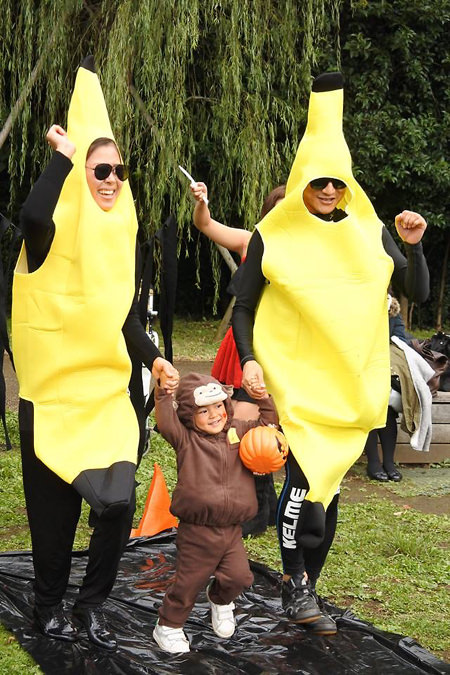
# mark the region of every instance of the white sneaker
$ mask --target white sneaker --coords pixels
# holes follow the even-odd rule
[[[214,604],[209,597],[209,585],[206,589],[206,594],[211,606],[211,618],[213,630],[219,637],[228,638],[234,634],[236,626],[233,610],[236,608],[233,602],[225,605]]]
[[[159,625],[158,621],[153,632],[153,637],[162,650],[172,653],[184,653],[190,651],[190,647],[189,642],[182,628],[175,628]]]

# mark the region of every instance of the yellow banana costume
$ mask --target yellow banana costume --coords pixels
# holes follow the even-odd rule
[[[305,499],[323,513],[346,472],[362,452],[368,432],[385,424],[389,390],[389,371],[387,290],[393,267],[392,259],[385,252],[382,243],[382,225],[365,193],[353,177],[350,153],[342,131],[343,88],[330,91],[312,91],[310,98],[307,128],[301,142],[287,183],[286,198],[265,217],[258,226],[264,245],[262,272],[270,283],[265,285],[256,314],[253,337],[254,355],[263,368],[266,386],[275,401],[283,430],[288,440],[290,448],[308,481],[309,489]],[[309,212],[301,196],[310,181],[320,177],[340,178],[348,186],[339,207],[348,215],[338,222],[325,221]]]
[[[85,175],[86,153],[91,143],[100,136],[114,139],[98,77],[88,65],[79,68],[68,115],[68,135],[75,145],[74,165],[64,184],[54,215],[55,235],[45,262],[34,272],[28,274],[26,252],[23,246],[14,275],[12,323],[14,352],[21,397],[34,403],[34,441],[36,454],[50,469],[76,488],[99,514],[122,507],[130,497],[133,488],[138,442],[138,424],[127,390],[132,368],[121,329],[133,302],[137,220],[129,183],[125,182],[116,203],[110,211],[103,211],[91,196]]]

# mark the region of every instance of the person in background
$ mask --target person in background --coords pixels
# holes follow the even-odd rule
[[[212,241],[238,254],[241,260],[241,265],[234,274],[227,289],[231,296],[235,296],[242,273],[242,264],[245,260],[248,243],[252,234],[247,230],[228,226],[212,219],[209,208],[203,198],[208,196],[207,186],[201,181],[191,186],[191,191],[196,201],[193,217],[194,226]],[[234,386],[232,398],[235,418],[245,420],[256,419],[259,415],[258,403],[241,387],[242,377],[242,370],[231,327],[229,327],[220,345],[210,373],[223,384]],[[242,524],[243,537],[261,534],[271,525],[275,524],[277,497],[274,485],[273,474],[261,476],[254,475],[258,504],[258,513],[250,520]],[[261,219],[278,203],[285,197],[285,185],[280,185],[272,190],[265,199],[261,211]]]
[[[382,482],[392,481],[398,482],[402,479],[402,475],[395,463],[394,459],[397,437],[397,418],[401,408],[400,384],[398,376],[391,375],[391,391],[387,413],[386,426],[371,431],[368,436],[364,450],[367,456],[367,474],[369,478]],[[395,336],[407,343],[409,342],[404,322],[400,312],[400,305],[397,299],[389,294],[388,298],[389,318],[389,337]],[[379,437],[382,453],[382,463],[379,458],[377,443]]]

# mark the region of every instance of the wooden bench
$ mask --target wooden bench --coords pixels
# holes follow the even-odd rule
[[[395,461],[399,463],[430,463],[439,462],[444,460],[450,458],[450,392],[443,392],[439,391],[433,399],[432,410],[432,420],[433,424],[432,435],[432,439],[429,452],[419,452],[412,449],[409,442],[409,436],[399,428],[395,456]]]

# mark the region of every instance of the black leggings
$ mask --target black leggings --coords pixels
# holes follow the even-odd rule
[[[335,535],[337,520],[339,493],[334,496],[325,513],[325,533],[321,542],[317,547],[311,548],[299,545],[296,537],[289,536],[291,528],[282,530],[284,522],[293,523],[292,499],[296,506],[301,505],[309,487],[308,482],[292,453],[289,453],[286,465],[286,478],[279,500],[277,512],[277,528],[284,574],[292,575],[303,574],[305,570],[313,586],[319,577]]]
[[[397,437],[397,413],[393,408],[389,406],[387,412],[387,417],[386,426],[382,428],[373,430],[369,433],[365,448],[368,460],[368,471],[373,474],[380,472],[384,466],[385,471],[392,471],[395,466],[394,459]],[[377,447],[377,435],[380,440],[383,460],[381,465]]]
[[[35,456],[33,436],[34,412],[32,403],[21,399],[19,403],[19,423],[21,443],[23,480],[27,511],[31,534],[35,575],[35,604],[49,606],[58,604],[62,599],[66,590],[69,578],[74,537],[81,510],[81,497],[77,491],[48,468]],[[95,527],[90,540],[88,562],[77,603],[81,607],[97,606],[106,600],[114,584],[121,555],[129,537],[135,505],[133,499],[128,510],[115,518],[107,519],[100,518],[91,512],[90,525]]]

